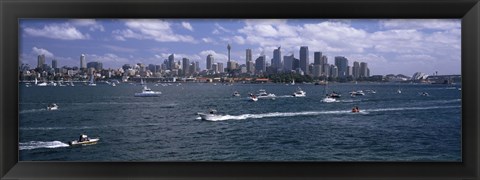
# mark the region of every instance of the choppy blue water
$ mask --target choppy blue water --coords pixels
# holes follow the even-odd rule
[[[344,96],[337,103],[323,103],[324,87],[307,84],[288,86],[284,84],[237,84],[231,85],[199,83],[184,83],[178,86],[174,83],[170,86],[156,86],[149,84],[150,89],[163,92],[159,97],[133,97],[134,93],[142,90],[140,85],[120,84],[116,87],[100,84],[96,87],[83,86],[78,84],[74,87],[27,87],[20,85],[19,153],[21,161],[461,161],[461,92],[455,87],[444,85],[399,84],[330,84],[327,89],[339,92]],[[82,132],[92,137],[100,137],[100,142],[95,145],[76,147],[68,147],[67,142],[76,139]],[[247,93],[264,89],[279,96],[274,99],[261,99],[257,102],[247,101]],[[196,112],[204,112],[209,108],[215,108],[220,113],[226,115],[215,121],[201,121]],[[368,93],[364,96],[350,97],[348,93],[353,90],[375,90],[376,94]],[[306,97],[290,97],[298,86],[308,93]],[[48,103],[58,103],[59,111],[46,111]],[[359,106],[362,112],[354,114],[349,111],[354,106]],[[231,97],[234,91],[241,92],[241,97]],[[419,92],[428,92],[431,96],[420,96]],[[400,95],[396,93],[399,88],[403,91]]]

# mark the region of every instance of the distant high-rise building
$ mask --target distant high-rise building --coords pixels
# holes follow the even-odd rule
[[[231,48],[230,44],[227,45],[228,55],[228,61],[230,61],[230,52]]]
[[[209,54],[206,59],[206,68],[207,70],[211,70],[212,69],[212,65],[216,62],[214,62],[214,57],[210,54]]]
[[[86,63],[86,58],[85,54],[81,54],[80,59],[80,69],[86,69],[87,68]]]
[[[182,61],[182,65],[183,75],[187,76],[188,74],[189,76],[190,70],[189,71],[190,64],[189,59],[187,58],[183,58]]]
[[[351,66],[347,66],[346,76],[352,76],[353,74],[353,70]]]
[[[57,60],[53,59],[52,62],[52,68],[56,69],[57,68],[58,68]]]
[[[247,73],[254,73],[254,68],[255,70],[254,65],[253,61],[247,61],[246,67]]]
[[[293,67],[294,56],[292,53],[291,55],[285,56],[283,57],[284,61],[284,66],[283,66],[284,71],[288,72],[295,69]]]
[[[222,73],[226,71],[225,70],[223,64],[224,63],[217,63],[218,72]]]
[[[330,77],[330,66],[327,62],[327,64],[323,64],[322,67],[322,72],[321,76],[328,77],[326,78]]]
[[[250,49],[246,49],[246,65],[248,61],[252,61],[252,50]]]
[[[280,50],[281,47],[279,47],[273,51],[273,58],[271,62],[271,66],[274,72],[276,72],[281,71],[282,67],[281,51]]]
[[[335,78],[339,77],[338,76],[338,73],[339,71],[337,66],[335,65],[330,65],[330,77]]]
[[[322,65],[320,64],[315,64],[313,65],[313,69],[312,76],[315,77],[320,77],[322,74]]]
[[[229,71],[237,69],[237,65],[236,61],[231,60],[233,61],[228,61],[227,64],[227,69],[231,70]]]
[[[199,63],[198,61],[195,61],[195,69],[194,73],[200,72],[200,68]]]
[[[353,71],[352,75],[353,73],[353,76],[355,79],[360,77],[360,67],[359,62],[355,61],[354,60],[352,71]]]
[[[338,72],[337,76],[341,78],[346,77],[347,75],[347,69],[348,63],[348,59],[342,56],[336,56],[335,59],[335,66],[337,67],[338,71]]]
[[[369,77],[368,72],[368,64],[365,62],[361,62],[360,65],[360,77]]]
[[[218,73],[218,64],[217,63],[213,63],[211,69],[210,70],[214,73]]]
[[[265,55],[261,55],[263,56],[260,56],[256,59],[255,64],[255,69],[256,73],[265,73],[266,71],[266,59]]]
[[[302,71],[304,71],[305,74],[309,74],[308,69],[308,65],[310,64],[309,61],[309,53],[308,46],[303,46],[301,47],[300,48],[300,67]]]
[[[155,73],[157,70],[155,65],[153,64],[149,64],[148,66],[148,70],[153,73]]]
[[[323,55],[321,58],[321,60],[320,64],[325,65],[323,64],[328,64],[328,58],[327,57]]]
[[[45,63],[45,56],[43,53],[42,55],[38,55],[37,60],[37,68],[42,68]]]
[[[92,62],[87,63],[87,68],[90,69],[92,68],[96,70],[97,71],[101,71],[103,68],[103,63],[94,61]]]
[[[170,54],[172,55],[168,56],[168,69],[171,70],[175,69],[175,63],[174,54]]]
[[[322,52],[314,52],[314,65],[318,65],[323,64],[325,63],[322,63]]]
[[[296,70],[300,68],[300,59],[295,58],[293,59],[292,68],[294,70]]]

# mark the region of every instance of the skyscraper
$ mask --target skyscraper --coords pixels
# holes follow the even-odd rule
[[[355,78],[359,78],[360,74],[360,67],[359,62],[355,61],[354,61],[352,70],[353,72],[354,79]]]
[[[361,62],[360,65],[360,77],[368,77],[369,73],[368,72],[368,64],[364,62]]]
[[[80,69],[86,69],[87,68],[86,63],[85,54],[81,54],[80,59]]]
[[[218,64],[217,63],[213,63],[211,69],[210,70],[214,73],[218,73]]]
[[[52,62],[52,68],[54,69],[58,68],[57,60],[53,59]]]
[[[263,56],[260,56],[256,59],[255,64],[255,69],[256,73],[265,73],[266,71],[266,59],[265,55],[261,55]]]
[[[231,48],[230,44],[227,45],[228,55],[228,61],[230,61],[230,52]]]
[[[292,70],[294,70],[293,65],[294,56],[292,53],[291,55],[285,56],[283,57],[284,61],[284,71],[288,72]]]
[[[43,53],[42,55],[38,55],[37,60],[37,66],[38,68],[42,68],[45,63],[45,56]]]
[[[308,46],[303,46],[301,47],[300,48],[300,66],[301,70],[305,72],[305,74],[309,74],[308,70],[309,60],[309,53]]]
[[[319,65],[324,63],[321,62],[322,58],[322,52],[314,52],[314,65]]]
[[[212,69],[212,65],[216,62],[214,62],[214,57],[210,54],[209,54],[206,59],[206,68],[207,70],[211,70]]]
[[[225,72],[224,69],[223,63],[217,63],[218,72],[222,73]]]
[[[324,65],[327,64],[328,64],[328,59],[324,54],[321,58],[321,60],[320,64]]]
[[[231,47],[229,43],[227,46],[228,54],[227,69],[228,72],[230,72],[233,68],[231,63],[230,62],[231,58],[230,60],[230,53]]]
[[[246,65],[248,61],[252,61],[252,50],[250,49],[246,49]]]
[[[246,67],[247,69],[247,73],[251,73],[249,74],[253,73],[255,68],[254,69],[254,65],[253,61],[247,61]]]
[[[271,64],[272,69],[273,67],[274,72],[276,72],[281,71],[282,67],[281,51],[280,50],[281,47],[279,47],[273,51],[273,58]]]
[[[175,69],[175,65],[174,54],[171,54],[168,58],[168,69],[171,70]]]
[[[347,76],[347,69],[348,63],[348,59],[342,56],[336,56],[335,59],[335,66],[337,67],[338,71],[338,77],[342,78]]]
[[[338,68],[336,65],[330,65],[330,77],[335,78],[339,77],[338,76],[338,71],[339,73]]]
[[[189,71],[190,65],[190,63],[188,58],[184,58],[182,59],[182,63],[183,75],[185,75],[186,76],[190,74],[190,69]]]

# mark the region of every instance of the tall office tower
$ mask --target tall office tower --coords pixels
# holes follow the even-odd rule
[[[313,69],[312,76],[315,77],[320,77],[322,74],[322,65],[320,64],[315,64],[313,65]]]
[[[189,59],[188,58],[184,58],[183,57],[182,62],[183,75],[189,75],[190,71],[189,69],[190,65]]]
[[[328,59],[324,54],[321,58],[321,60],[320,64],[325,65],[323,64],[328,64]]]
[[[87,68],[86,63],[86,58],[85,54],[81,54],[80,59],[80,69],[86,69]]]
[[[353,76],[353,71],[352,66],[347,66],[346,76]]]
[[[294,58],[292,64],[292,70],[296,70],[300,68],[300,60],[296,58]]]
[[[339,77],[338,76],[338,73],[339,71],[337,66],[335,65],[330,65],[330,77],[335,78]]]
[[[217,63],[218,72],[222,73],[225,72],[224,68],[223,63]]]
[[[260,56],[256,59],[255,64],[255,69],[256,73],[265,73],[266,71],[266,59],[265,55],[261,55],[263,56]]]
[[[45,56],[43,53],[42,55],[38,55],[37,60],[37,68],[42,68],[45,63]]]
[[[322,60],[322,52],[314,52],[314,65],[325,64],[321,62]]]
[[[212,65],[216,62],[214,62],[214,57],[210,54],[209,54],[206,59],[206,68],[207,70],[211,70],[212,69]]]
[[[281,47],[279,47],[273,51],[273,58],[271,64],[272,69],[273,67],[274,72],[278,72],[281,71],[282,67],[281,51],[280,50]]]
[[[323,64],[322,67],[322,75],[320,76],[328,77],[326,78],[330,77],[330,65],[328,64]]]
[[[360,65],[360,77],[369,77],[368,70],[368,64],[364,62],[361,62]]]
[[[308,70],[309,60],[309,53],[308,46],[303,46],[301,47],[300,48],[300,66],[301,70],[305,72],[305,74],[309,74]]]
[[[284,61],[284,71],[289,72],[292,70],[294,70],[293,65],[294,56],[292,53],[291,55],[285,56],[283,57]]]
[[[254,69],[254,65],[253,61],[247,61],[246,67],[247,69],[247,73],[251,73],[249,74],[253,73],[255,68]]]
[[[190,63],[189,70],[190,75],[194,74],[196,69],[196,64],[197,63],[194,62]]]
[[[172,55],[168,56],[168,69],[171,70],[175,69],[175,65],[174,54],[170,54]]]
[[[218,64],[217,63],[213,63],[211,69],[210,70],[214,73],[218,73]]]
[[[53,59],[52,62],[52,68],[55,69],[58,67],[57,60]]]
[[[336,56],[335,59],[335,66],[337,67],[338,71],[338,72],[337,76],[341,78],[346,77],[347,75],[347,69],[348,63],[348,59],[342,56]]]
[[[354,72],[352,73],[354,78],[357,79],[355,78],[359,78],[360,74],[360,67],[359,62],[355,61],[354,60],[352,71]]]
[[[153,73],[156,73],[157,70],[155,65],[153,64],[149,64],[148,66],[148,70]]]
[[[248,61],[252,61],[252,50],[250,49],[246,49],[246,63],[245,64],[249,63],[248,62]]]
[[[227,64],[227,68],[229,71],[234,70],[238,67],[235,66],[237,65],[236,61],[228,61]]]
[[[200,72],[200,68],[199,63],[198,61],[195,61],[195,71],[193,72],[197,73],[195,72]]]

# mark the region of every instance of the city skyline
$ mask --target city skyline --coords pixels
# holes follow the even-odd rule
[[[367,63],[372,70],[371,75],[400,74],[410,75],[416,72],[447,74],[460,74],[460,20],[299,20],[159,20],[91,20],[87,19],[77,20],[58,19],[54,20],[21,20],[20,63],[27,63],[34,68],[37,63],[37,56],[42,54],[46,56],[45,61],[48,65],[56,58],[58,66],[80,66],[80,55],[85,54],[85,62],[97,61],[103,63],[104,68],[119,68],[124,64],[162,64],[171,54],[175,54],[175,62],[188,58],[190,62],[198,61],[201,69],[205,69],[207,56],[211,53],[215,62],[219,62],[227,66],[228,57],[227,44],[231,45],[231,60],[245,65],[247,56],[246,50],[251,49],[251,60],[255,62],[258,57],[264,54],[264,61],[270,64],[274,56],[274,50],[282,48],[280,58],[293,54],[295,58],[302,59],[300,51],[301,47],[306,47],[308,64],[314,63],[314,53],[320,52],[327,57],[329,64],[333,64],[337,56],[347,57],[349,66],[353,66],[354,61]]]

